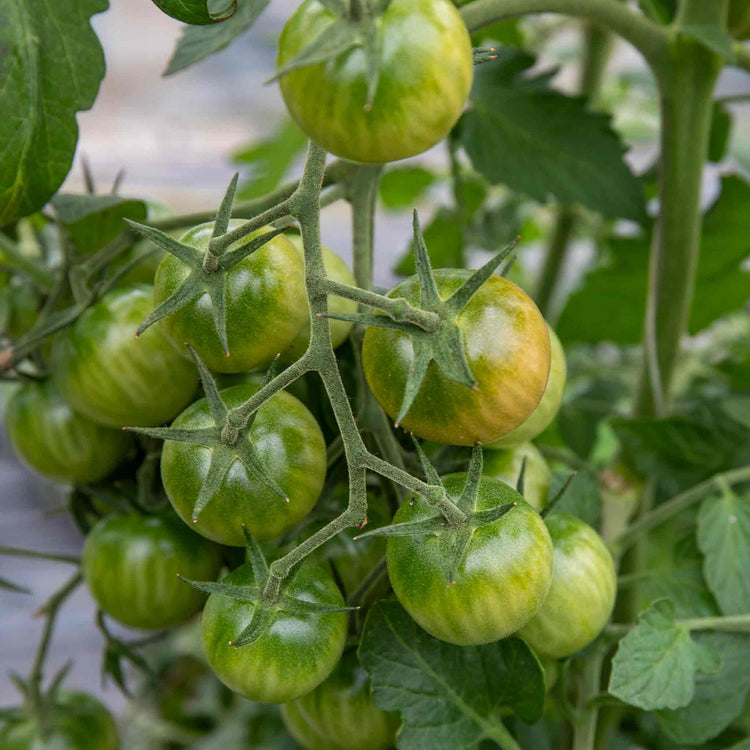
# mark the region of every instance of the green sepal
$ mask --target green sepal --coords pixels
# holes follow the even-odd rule
[[[167,233],[152,227],[127,219],[123,219],[129,228],[142,236],[165,251],[173,255],[186,265],[192,268],[199,268],[203,261],[202,255],[195,247],[181,242]]]
[[[198,496],[193,507],[191,519],[193,523],[197,522],[201,513],[219,489],[229,469],[237,457],[238,453],[220,444],[212,447],[209,466],[200,488]]]
[[[231,217],[233,203],[239,176],[239,172],[235,172],[225,193],[215,219],[214,228],[212,234],[212,238],[216,238],[226,233]]]
[[[477,511],[472,514],[469,519],[469,524],[477,528],[487,525],[496,521],[517,506],[517,503],[513,502],[482,511]]]
[[[269,575],[269,570],[267,562],[258,543],[247,528],[245,524],[241,524],[246,543],[247,558],[253,571],[254,579],[261,585],[265,585]]]
[[[447,521],[442,515],[438,514],[432,518],[409,522],[393,524],[377,528],[354,537],[354,541],[367,538],[379,536],[384,537],[392,537],[411,536],[415,537],[433,534],[438,534],[450,528]]]
[[[516,484],[516,490],[522,497],[524,496],[525,482],[525,475],[527,463],[527,458],[525,455],[522,460],[521,468],[519,474]]]
[[[246,603],[257,604],[261,601],[261,591],[257,586],[225,584],[220,582],[202,581],[195,581],[187,579],[178,574],[179,580],[205,593],[223,596]]]
[[[472,454],[467,473],[467,479],[461,494],[456,503],[460,509],[467,513],[472,513],[476,507],[478,496],[479,484],[481,479],[483,468],[483,452],[481,446],[475,445],[472,450]]]
[[[283,611],[287,613],[300,615],[319,614],[328,614],[347,611],[355,611],[361,608],[358,606],[340,606],[330,605],[304,600],[282,595],[277,606]]]
[[[558,504],[577,475],[578,472],[573,472],[568,478],[555,496],[544,508],[539,511],[542,518],[545,518],[554,508]]]
[[[443,483],[436,469],[425,453],[420,442],[416,437],[412,435],[412,441],[418,456],[428,483],[442,487],[444,487]]]
[[[462,563],[465,557],[473,535],[473,529],[467,526],[455,531],[443,535],[439,537],[440,555],[441,568],[447,584],[450,585],[455,582],[456,574]]]
[[[207,446],[213,445],[213,440],[219,441],[219,436],[218,431],[214,428],[191,429],[185,428],[159,427],[124,427],[123,429],[126,431],[162,440],[169,440],[191,444]]]
[[[496,49],[492,48],[473,48],[473,62],[475,66],[486,63],[496,61],[498,58],[498,53]]]
[[[269,608],[262,606],[256,606],[254,610],[249,624],[235,640],[229,642],[229,645],[234,648],[240,648],[254,643],[264,636],[273,624],[274,620],[274,612]]]

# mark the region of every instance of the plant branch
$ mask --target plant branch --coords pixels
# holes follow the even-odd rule
[[[78,565],[80,564],[80,558],[73,555],[50,553],[9,546],[0,546],[0,555],[25,558],[42,559]]]
[[[675,624],[692,631],[712,630],[719,632],[742,633],[750,632],[750,614],[740,615],[675,620]],[[624,636],[635,627],[637,623],[628,623],[626,624],[611,624],[605,627],[605,633],[614,638],[618,639]]]
[[[572,750],[593,750],[595,746],[596,732],[599,708],[596,703],[592,703],[592,699],[600,693],[602,663],[606,654],[606,648],[600,645],[585,661],[580,680],[577,702],[577,710],[574,725],[574,732]]]

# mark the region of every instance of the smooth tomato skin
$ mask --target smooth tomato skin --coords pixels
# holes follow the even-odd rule
[[[327,277],[332,281],[352,286],[356,285],[353,274],[343,259],[327,247],[322,246],[323,261]],[[281,353],[281,362],[289,364],[297,360],[307,349],[310,339],[309,311],[305,322],[298,331],[290,347]],[[336,348],[344,342],[350,333],[353,324],[349,322],[331,319],[329,325],[333,347]],[[328,312],[343,313],[357,313],[358,306],[356,302],[345,298],[328,295]],[[288,239],[297,249],[304,261],[304,254],[301,237],[297,235],[288,235]]]
[[[554,512],[546,520],[554,548],[554,570],[549,594],[536,616],[526,624],[519,634],[540,655],[561,659],[578,651],[595,639],[608,621],[614,606],[617,585],[615,567],[610,553],[599,535],[583,521],[569,514]]]
[[[485,450],[483,456],[483,473],[508,484],[515,489],[519,478],[524,459],[526,460],[523,497],[535,510],[541,510],[547,502],[551,477],[551,471],[540,451],[532,443],[526,443],[511,449],[503,450]]]
[[[178,579],[178,574],[190,580],[215,580],[221,567],[221,558],[219,548],[191,531],[170,512],[170,515],[146,516],[133,514],[107,517],[98,522],[86,538],[82,561],[84,578],[92,595],[102,609],[114,619],[125,625],[146,630],[166,628],[183,622],[201,609],[207,596]]]
[[[226,356],[218,337],[208,293],[161,320],[160,324],[170,340],[189,358],[185,343],[190,343],[208,367],[215,372],[230,373],[247,371],[271,359],[290,345],[308,317],[302,258],[288,239],[282,235],[274,238],[232,268],[227,274],[226,325],[230,357]],[[191,269],[174,256],[169,255],[159,264],[154,283],[154,307],[170,296],[191,273]],[[213,221],[191,228],[179,239],[183,242],[205,252],[213,230]],[[230,251],[246,245],[256,236],[270,231],[268,226],[229,246]],[[244,223],[238,219],[228,222],[230,230]]]
[[[387,543],[388,573],[397,598],[418,625],[436,638],[458,645],[479,645],[503,638],[519,630],[537,613],[547,594],[552,579],[553,551],[550,536],[540,515],[506,484],[488,477],[482,477],[477,511],[516,501],[517,506],[493,523],[475,530],[464,558],[451,585],[447,585],[441,566],[441,545],[438,536],[390,537]],[[436,510],[417,497],[412,497],[400,507],[394,518],[394,524],[430,518],[436,516]],[[452,494],[460,492],[466,482],[466,474],[453,474],[442,478],[447,490]]]
[[[396,732],[401,722],[398,714],[380,710],[373,703],[369,678],[366,671],[359,665],[355,650],[347,650],[333,673],[313,691],[295,701],[284,704],[281,708],[282,718],[290,734],[307,750],[385,750],[394,747]]]
[[[168,341],[157,325],[153,326],[136,339],[137,328],[152,308],[151,288],[145,285],[125,285],[113,289],[83,313],[73,325],[55,338],[52,353],[53,376],[61,393],[76,411],[99,423],[112,427],[161,425],[175,416],[191,401],[197,390],[198,375],[194,364],[185,360]]]
[[[543,396],[530,416],[519,426],[499,439],[490,443],[485,447],[494,448],[507,448],[514,447],[533,440],[547,428],[559,411],[562,401],[566,382],[567,372],[565,353],[557,335],[552,328],[548,326],[550,341],[551,359],[549,376]]]
[[[516,285],[501,276],[491,276],[474,295],[456,320],[463,334],[466,357],[476,381],[476,389],[449,380],[432,360],[416,397],[400,426],[424,439],[446,444],[470,446],[479,443],[486,444],[508,433],[522,423],[536,407],[545,389],[550,367],[550,342],[545,321],[533,301]],[[413,350],[411,338],[403,332],[369,326],[364,338],[363,365],[368,384],[378,402],[390,417],[395,419],[399,412],[404,393],[407,373],[412,368]],[[466,282],[472,272],[458,269],[437,269],[434,275],[441,298],[446,299]],[[419,282],[415,275],[399,283],[387,295],[393,298],[402,297],[414,305],[419,303]]]
[[[30,717],[6,722],[0,729],[0,746],[5,750],[118,750],[118,738],[116,725],[112,716],[103,704],[87,693],[63,690],[58,694],[56,703],[48,715],[49,723],[48,732],[43,736],[37,721]]]
[[[15,452],[30,467],[48,478],[67,483],[86,483],[98,481],[108,475],[131,451],[133,437],[122,431],[104,427],[75,412],[62,397],[52,380],[25,382],[14,394],[8,402],[5,415],[5,428]]]
[[[326,448],[324,439],[316,420],[305,406],[291,394],[281,391],[260,407],[250,432],[250,439],[268,473],[287,494],[288,502],[252,476],[238,458],[230,468],[216,494],[202,510],[195,524],[192,520],[193,508],[210,464],[210,448],[167,440],[164,444],[161,462],[161,477],[168,497],[178,515],[195,531],[211,540],[230,546],[245,546],[242,524],[260,541],[278,537],[307,515],[319,497],[323,487],[326,471]],[[209,428],[213,422],[207,402],[203,398],[190,406],[171,425],[178,428]],[[243,403],[257,392],[259,386],[249,383],[220,391],[225,403],[230,409]]]
[[[331,153],[355,162],[382,163],[398,160],[424,152],[444,138],[459,118],[467,100],[473,77],[472,45],[467,29],[452,3],[447,0],[396,0],[377,21],[382,42],[380,78],[371,110],[366,111],[367,79],[365,55],[358,47],[331,61],[294,70],[280,79],[281,91],[289,112],[304,132]],[[335,20],[335,15],[316,0],[306,0],[290,18],[280,36],[277,62],[280,67],[292,59]]]
[[[226,686],[253,701],[264,703],[284,703],[295,699],[313,690],[330,675],[340,658],[346,642],[347,616],[345,612],[299,615],[278,610],[275,620],[268,631],[252,644],[238,648],[229,645],[250,623],[256,605],[211,593],[203,612],[201,626],[203,647],[210,666],[217,676]],[[289,596],[335,606],[344,606],[344,600],[329,572],[318,566],[307,563],[300,567],[285,590]],[[233,571],[222,580],[226,584],[249,585],[255,582],[250,564],[244,564]]]

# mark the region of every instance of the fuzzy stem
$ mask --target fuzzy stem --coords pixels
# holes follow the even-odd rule
[[[718,632],[743,633],[750,632],[750,614],[739,615],[675,620],[675,624],[692,631],[712,630]],[[635,627],[637,623],[622,623],[606,625],[605,634],[618,639],[624,636]]]
[[[591,699],[598,695],[600,690],[602,665],[606,652],[605,648],[600,647],[586,659],[580,679],[579,692],[577,700],[577,719],[574,723],[574,732],[572,750],[594,750],[596,734],[599,706],[591,703]]]
[[[373,287],[373,267],[374,217],[379,185],[383,170],[382,164],[375,166],[361,166],[354,175],[349,187],[348,198],[352,206],[353,240],[353,269],[357,286],[366,291],[371,291]]]

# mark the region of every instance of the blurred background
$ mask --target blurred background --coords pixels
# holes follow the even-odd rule
[[[168,78],[161,77],[182,28],[147,0],[111,0],[111,10],[94,18],[94,25],[105,51],[108,71],[93,110],[79,114],[80,139],[76,161],[63,190],[80,194],[84,189],[80,157],[86,157],[100,191],[107,192],[118,171],[126,171],[120,193],[156,201],[180,212],[216,207],[237,164],[232,160],[252,143],[268,137],[286,117],[278,87],[262,85],[274,70],[276,36],[297,3],[293,0],[274,0],[252,30],[219,54]],[[11,453],[6,437],[0,434],[0,492],[2,496],[0,543],[77,554],[81,539],[63,508],[64,491],[25,469]],[[17,700],[7,671],[27,672],[41,627],[34,611],[68,576],[66,566],[42,561],[0,558],[0,576],[32,589],[32,596],[0,592],[0,705]],[[615,51],[611,68],[618,73],[601,97],[604,104],[621,103],[615,125],[633,147],[628,158],[636,168],[644,168],[654,156],[658,115],[655,93],[638,56],[622,43]],[[102,639],[93,622],[95,607],[82,587],[65,605],[58,623],[48,668],[50,673],[72,658],[75,662],[68,683],[103,696],[109,707],[122,712],[126,702],[112,684],[102,690],[99,671]],[[540,67],[560,66],[554,85],[572,92],[577,76],[573,64],[581,42],[577,25],[543,17],[528,21],[530,33],[548,37]],[[408,210],[381,210],[376,231],[375,284],[388,287],[395,277],[392,267],[408,246],[411,231]],[[348,208],[342,203],[325,210],[323,241],[348,261],[351,257]],[[530,272],[538,265],[551,219],[549,207],[532,207],[535,232],[522,246],[521,267]],[[731,105],[737,116],[729,157],[747,172],[750,161],[749,106],[739,101]],[[565,271],[568,286],[572,285],[591,252],[587,239],[577,243]],[[730,96],[748,92],[748,76],[728,69],[721,83],[720,94]],[[426,218],[445,197],[438,187],[421,197],[419,209]],[[416,159],[437,169],[448,169],[444,146]],[[706,194],[709,199],[722,166],[712,166],[706,179]],[[298,159],[290,167],[287,179],[300,171]],[[247,166],[238,169],[247,177]]]

